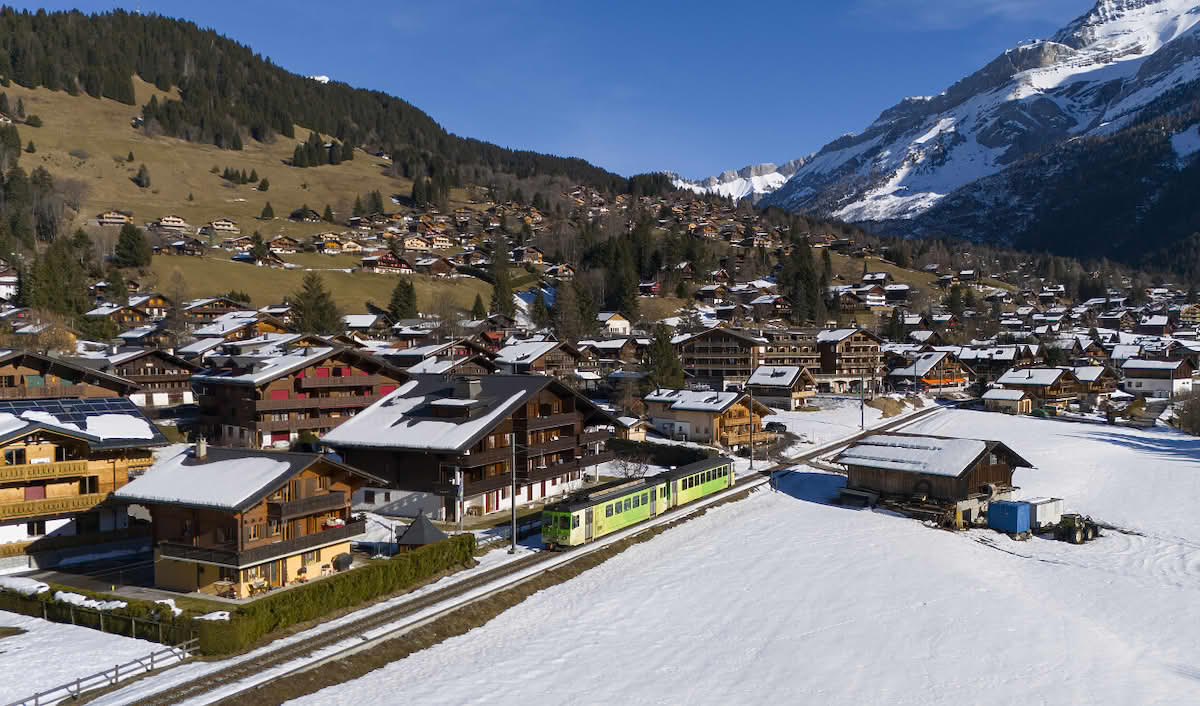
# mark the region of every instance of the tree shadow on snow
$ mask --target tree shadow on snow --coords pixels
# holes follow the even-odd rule
[[[1126,433],[1116,432],[1096,432],[1096,433],[1072,435],[1076,438],[1092,440],[1097,440],[1124,447],[1143,453],[1156,454],[1162,457],[1183,458],[1191,460],[1200,461],[1200,439],[1183,437],[1184,436],[1159,438],[1138,436]]]

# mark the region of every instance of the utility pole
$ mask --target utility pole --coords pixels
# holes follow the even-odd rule
[[[515,431],[510,433],[511,455],[511,462],[510,466],[511,474],[511,488],[510,497],[511,519],[511,543],[508,552],[510,555],[516,553],[517,536],[517,522],[516,499],[517,484],[516,481],[516,450]]]
[[[454,475],[458,504],[458,533],[462,534],[463,530],[464,502],[464,488],[463,490],[464,481],[460,467],[456,466],[454,471]]]
[[[865,431],[865,399],[864,376],[860,367],[860,430]]]
[[[750,460],[749,469],[754,470],[753,421],[754,412],[753,401],[753,394],[752,387],[749,391],[749,426]]]

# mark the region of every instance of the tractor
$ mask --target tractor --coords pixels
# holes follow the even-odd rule
[[[1100,527],[1091,517],[1073,513],[1063,514],[1057,528],[1056,535],[1058,539],[1075,544],[1081,544],[1094,539],[1100,535]]]

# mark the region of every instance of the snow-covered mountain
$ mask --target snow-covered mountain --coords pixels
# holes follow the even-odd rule
[[[1038,202],[1039,187],[1090,147],[1165,115],[1184,116],[1161,128],[1175,133],[1176,169],[1186,166],[1199,145],[1193,125],[1197,122],[1184,114],[1200,92],[1200,0],[1099,0],[1094,8],[1059,31],[1053,38],[1016,46],[937,96],[907,99],[886,110],[862,132],[837,139],[806,160],[787,183],[763,199],[765,203],[852,221],[888,223],[892,230],[906,234],[938,231],[989,239],[1003,239],[1030,227],[1045,204]],[[1007,234],[995,232],[999,224],[987,211],[1000,209]]]
[[[802,158],[779,165],[770,163],[748,166],[736,171],[728,170],[717,176],[712,176],[699,180],[691,180],[685,179],[674,173],[669,173],[675,186],[682,189],[687,189],[699,194],[714,194],[736,200],[749,198],[754,202],[784,185],[804,163],[806,159]]]

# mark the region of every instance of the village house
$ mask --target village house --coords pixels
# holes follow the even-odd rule
[[[754,436],[766,442],[768,435],[762,431],[762,418],[773,413],[769,407],[756,399],[751,407],[750,397],[744,392],[699,391],[661,388],[652,391],[643,398],[651,425],[660,433],[670,439],[715,444],[734,450],[750,445]]]
[[[1078,399],[1081,385],[1071,369],[1046,367],[1011,368],[997,379],[996,383],[1006,389],[1021,390],[1027,392],[1033,400],[1036,408],[1054,407],[1063,408]]]
[[[270,252],[277,254],[294,254],[300,249],[301,243],[296,239],[290,236],[284,235],[280,235],[267,242],[267,246]]]
[[[139,385],[130,380],[91,369],[66,358],[47,356],[25,350],[0,351],[0,400],[22,400],[69,397],[82,398],[110,398],[125,397],[140,391]]]
[[[149,321],[151,317],[146,312],[127,305],[115,304],[104,304],[86,312],[84,316],[89,319],[110,321],[121,330],[125,330],[143,325]]]
[[[123,211],[113,210],[109,210],[97,215],[96,220],[98,226],[121,226],[134,223],[132,213]]]
[[[413,268],[416,272],[439,277],[449,276],[455,272],[455,268],[454,264],[444,257],[426,257],[417,259],[413,263]]]
[[[360,266],[364,271],[380,274],[410,274],[414,271],[412,267],[405,259],[398,257],[389,251],[385,251],[382,255],[363,257]]]
[[[168,215],[160,218],[154,222],[153,227],[160,231],[172,233],[182,233],[187,231],[190,227],[183,218],[173,215]]]
[[[405,491],[404,502],[415,510],[422,509],[435,518],[452,522],[462,516],[486,514],[510,508],[514,500],[511,491],[514,469],[517,477],[516,503],[524,504],[560,495],[580,488],[588,472],[613,456],[601,450],[615,420],[573,389],[551,377],[532,375],[492,375],[449,379],[441,375],[416,375],[385,401],[372,406],[321,439],[351,464],[368,468],[387,479],[387,484],[367,492]],[[461,486],[454,485],[456,474],[461,474]]]
[[[241,303],[225,297],[210,297],[191,301],[184,305],[184,314],[190,324],[201,325],[214,321],[219,317],[229,313],[244,310],[246,306]]]
[[[849,328],[845,329],[822,330],[816,334],[817,347],[820,354],[820,366],[810,370],[814,375],[822,392],[857,393],[864,384],[868,390],[877,390],[883,370],[882,339],[866,330]]]
[[[203,256],[208,248],[208,244],[194,237],[185,237],[180,239],[172,241],[162,252],[169,255],[194,256]]]
[[[932,351],[919,354],[912,360],[910,365],[893,369],[887,376],[894,386],[912,390],[939,392],[964,390],[971,385],[974,377],[973,372],[948,351]]]
[[[855,442],[833,459],[847,469],[846,489],[876,496],[910,497],[923,496],[952,507],[956,525],[973,525],[986,510],[990,501],[1011,498],[1014,490],[1013,475],[1016,468],[1033,468],[1032,464],[999,441],[894,433],[870,435]]]
[[[1132,358],[1125,361],[1120,367],[1125,379],[1122,384],[1123,390],[1130,394],[1173,399],[1191,394],[1194,369],[1192,363],[1186,360],[1151,360]]]
[[[1033,399],[1027,391],[1014,389],[990,388],[982,395],[986,410],[1015,414],[1027,414],[1033,411]]]
[[[191,375],[200,370],[199,366],[160,349],[148,348],[120,351],[100,357],[71,359],[76,364],[128,380],[139,386],[141,390],[129,394],[128,398],[139,408],[161,409],[195,402],[191,384]]]
[[[37,550],[40,538],[96,534],[96,541],[103,541],[103,533],[124,530],[129,526],[126,506],[111,501],[111,494],[128,482],[130,472],[143,470],[152,464],[152,448],[166,445],[167,441],[129,400],[120,398],[100,399],[61,399],[30,401],[0,401],[0,453],[4,454],[0,471],[0,543],[8,549],[0,560],[1,569],[32,568],[25,554]]]
[[[240,234],[240,229],[234,220],[226,218],[212,221],[201,228],[201,234],[222,235],[236,235]]]
[[[366,483],[380,483],[383,479],[320,454],[259,451],[240,448],[210,448],[202,440],[192,449],[156,464],[151,471],[118,490],[116,498],[146,507],[150,513],[154,551],[154,583],[158,588],[186,593],[197,592],[239,599],[272,589],[316,579],[333,573],[336,556],[349,556],[351,540],[367,531],[365,521],[351,516],[351,497]]]
[[[551,341],[526,341],[505,346],[496,352],[495,362],[508,372],[515,373],[548,375],[561,378],[571,373],[579,364],[584,355],[571,343]]]
[[[714,389],[723,390],[732,385],[743,385],[761,362],[767,345],[767,340],[736,329],[714,328],[694,335],[678,336],[672,341],[679,353],[683,370],[699,382],[709,383]]]
[[[173,304],[166,296],[155,292],[130,296],[128,300],[129,307],[145,313],[154,321],[165,319],[170,312]]]
[[[404,251],[427,252],[432,250],[432,245],[427,239],[417,235],[408,235],[402,237],[402,247]]]
[[[602,312],[597,315],[597,320],[604,329],[606,333],[612,336],[630,336],[632,323],[618,312]]]
[[[1115,371],[1110,367],[1102,365],[1073,366],[1072,371],[1079,381],[1079,402],[1085,409],[1098,407],[1108,402],[1117,390],[1119,377]]]
[[[816,394],[817,382],[807,368],[800,366],[770,366],[764,365],[756,368],[744,388],[755,400],[773,408],[794,411],[805,407],[807,399]]]
[[[191,376],[200,407],[199,429],[207,438],[223,445],[252,448],[290,445],[306,433],[318,436],[332,429],[396,389],[407,377],[401,370],[350,347],[297,346],[280,355],[234,356],[222,361],[212,371]]]

